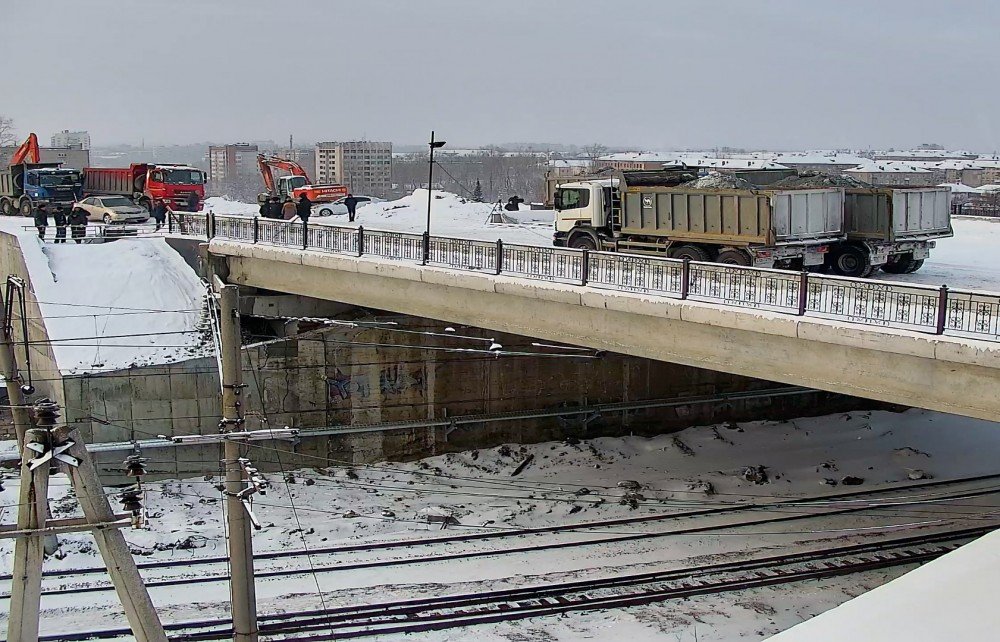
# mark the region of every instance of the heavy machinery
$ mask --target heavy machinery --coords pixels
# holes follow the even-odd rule
[[[316,185],[312,184],[306,171],[299,164],[294,161],[278,157],[261,154],[257,157],[258,166],[267,191],[258,194],[258,201],[262,202],[270,197],[278,197],[281,201],[287,196],[297,199],[304,194],[314,203],[331,203],[347,195],[348,191],[346,186],[339,184],[328,184]],[[276,181],[271,168],[287,171],[292,175],[279,176]],[[320,210],[320,215],[326,215],[333,212],[324,212]]]
[[[165,200],[171,209],[182,211],[201,211],[204,198],[205,172],[187,165],[134,163],[128,167],[118,168],[92,167],[84,169],[84,193],[88,196],[98,196],[119,195],[129,198],[138,205],[150,210],[153,200]],[[197,197],[197,204],[191,209],[192,196]]]
[[[80,170],[62,168],[61,163],[41,163],[39,146],[36,135],[32,133],[15,151],[8,168],[0,171],[0,214],[11,215],[18,213],[24,216],[30,216],[37,205],[41,203],[56,205],[70,205],[81,197],[82,178]]]
[[[555,217],[554,245],[585,249],[637,253],[739,265],[802,269],[806,267],[823,265],[831,245],[844,239],[844,191],[840,188],[800,190],[758,189],[743,180],[744,187],[699,187],[689,170],[679,167],[661,171],[624,171],[620,178],[559,184],[554,195]]]

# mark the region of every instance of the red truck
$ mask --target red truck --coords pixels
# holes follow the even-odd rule
[[[85,168],[84,173],[83,191],[85,196],[96,195],[121,195],[130,198],[137,204],[150,209],[152,200],[166,200],[171,209],[183,211],[201,211],[204,200],[204,186],[206,179],[204,171],[185,165],[135,163],[127,168]],[[197,197],[197,204],[192,210],[190,206],[192,193]]]

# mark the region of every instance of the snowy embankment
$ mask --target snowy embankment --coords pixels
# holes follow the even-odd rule
[[[549,526],[760,502],[848,490],[828,485],[850,475],[864,480],[857,490],[904,482],[916,471],[938,479],[998,472],[994,454],[1000,446],[1000,431],[994,423],[915,410],[904,413],[856,412],[779,422],[765,421],[695,427],[670,435],[512,445],[433,457],[418,462],[357,465],[317,458],[315,468],[268,476],[273,486],[253,506],[264,528],[253,533],[254,548],[260,552],[486,532],[499,528]],[[570,579],[583,579],[785,552],[812,543],[847,543],[873,537],[913,534],[936,517],[933,510],[974,521],[973,510],[991,511],[966,498],[954,506],[941,501],[857,514],[838,521],[792,522],[738,529],[724,527],[704,533],[532,553],[503,554],[504,548],[541,542],[541,536],[493,541],[496,556],[320,573],[313,580],[303,559],[259,564],[262,570],[288,566],[307,570],[303,574],[258,580],[259,608],[264,613],[321,607],[315,584],[319,584],[328,608],[408,597],[474,592]],[[771,587],[634,608],[430,633],[421,640],[619,640],[623,629],[635,640],[693,640],[696,628],[699,640],[761,640],[901,574],[902,568],[782,587]],[[191,560],[224,554],[222,506],[217,471],[206,465],[207,478],[147,483],[146,504],[152,516],[150,530],[124,530],[140,563],[158,560]],[[122,621],[113,593],[45,597],[43,627],[48,632],[111,626]],[[228,586],[219,583],[153,588],[151,594],[166,622],[225,615]],[[46,569],[69,569],[101,565],[91,539],[85,534],[66,534],[58,557],[46,561]],[[415,554],[355,551],[345,556],[315,555],[316,568]],[[50,489],[57,517],[71,516],[73,502],[60,476]],[[749,466],[764,466],[769,483],[749,482],[742,472]],[[9,573],[13,543],[0,541],[0,568]],[[426,524],[426,515],[451,515],[457,521],[442,532],[439,524]],[[99,574],[64,579],[75,587],[106,580]],[[459,550],[454,544],[416,552],[430,557]],[[191,565],[172,573],[194,578],[207,572]],[[611,534],[626,535],[645,527],[633,524],[611,529]],[[517,477],[510,474],[531,455],[531,461]],[[910,491],[913,501],[934,496]],[[17,480],[4,481],[15,497]],[[223,565],[208,572],[225,573]]]
[[[199,277],[162,238],[123,239],[107,243],[62,244],[42,243],[34,232],[24,230],[26,219],[0,219],[0,230],[17,236],[58,367],[65,374],[106,371],[140,365],[165,364],[212,353],[204,335],[206,289]]]
[[[874,278],[957,288],[998,291],[1000,287],[1000,236],[1000,221],[957,216],[953,221],[954,237],[940,240],[921,270],[913,274],[899,275],[876,272]],[[435,191],[432,209],[431,233],[438,235],[494,241],[499,238],[508,243],[542,246],[552,246],[552,212],[523,209],[518,212],[502,212],[510,219],[518,222],[490,223],[493,205],[471,202],[446,192]],[[414,194],[398,200],[375,203],[360,207],[354,224],[349,223],[346,216],[313,217],[311,223],[355,227],[362,225],[367,228],[414,233],[422,233],[426,227],[427,190],[416,190]],[[257,205],[241,203],[218,197],[206,199],[206,207],[220,214],[255,215],[258,211]]]

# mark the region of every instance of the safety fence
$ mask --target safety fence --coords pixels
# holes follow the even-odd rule
[[[1000,342],[1000,294],[915,284],[861,279],[805,272],[727,265],[648,256],[505,243],[376,230],[208,213],[171,212],[169,230],[183,234],[359,256],[370,256],[434,266],[563,283],[804,316]]]

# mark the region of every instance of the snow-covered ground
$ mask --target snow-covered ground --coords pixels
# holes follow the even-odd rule
[[[59,244],[41,243],[33,229],[25,230],[28,219],[2,217],[0,221],[0,230],[17,235],[59,368],[64,373],[92,372],[125,368],[135,365],[162,364],[208,354],[204,333],[206,288],[194,270],[161,238],[122,239],[109,243]]]
[[[953,220],[955,237],[940,240],[921,270],[910,275],[897,275],[877,272],[873,278],[959,288],[1000,291],[1000,254],[994,249],[1000,246],[1000,220],[956,216]],[[545,210],[528,210],[524,204],[520,212],[503,212],[518,222],[504,223],[489,222],[493,204],[474,203],[447,192],[435,191],[432,209],[432,233],[437,235],[488,240],[503,239],[505,243],[551,246],[553,212]],[[377,203],[358,208],[356,222],[350,225],[345,216],[313,217],[313,223],[354,227],[361,225],[367,228],[416,233],[424,232],[426,224],[427,190],[416,190],[413,194],[398,200]],[[206,199],[206,208],[222,214],[255,215],[259,209],[256,205],[235,202],[220,197]]]
[[[351,467],[317,459],[316,468],[296,471],[290,484],[279,474],[268,475],[273,486],[254,506],[265,527],[254,534],[255,550],[262,552],[483,532],[510,527],[538,527],[760,502],[840,491],[823,482],[851,475],[865,480],[860,489],[905,482],[915,470],[937,479],[1000,472],[994,456],[1000,444],[1000,425],[914,410],[905,413],[857,412],[783,422],[766,421],[694,427],[669,436],[613,438],[507,446],[439,456],[416,462]],[[315,581],[327,606],[358,604],[407,596],[439,595],[668,568],[766,554],[835,541],[844,543],[938,527],[995,511],[988,497],[982,504],[968,498],[955,505],[917,503],[810,521],[732,528],[721,518],[713,532],[533,553],[503,554],[504,549],[540,541],[543,536],[487,541],[496,554],[435,563],[434,551],[454,553],[456,544],[428,549],[313,557],[314,567],[321,568],[380,558],[427,557],[424,561],[388,568],[372,568],[259,579],[258,596],[261,613],[320,607]],[[763,639],[899,575],[905,568],[795,586],[777,587],[618,611],[583,614],[427,634],[425,640],[620,640],[624,630],[637,640],[695,640],[706,640]],[[224,553],[218,471],[205,469],[209,477],[147,484],[146,503],[154,517],[150,531],[124,531],[140,562],[169,559],[184,560]],[[90,593],[43,597],[44,631],[106,627],[122,621],[111,593]],[[152,588],[152,596],[167,622],[225,613],[226,585],[218,582],[186,587]],[[87,535],[64,535],[60,558],[47,561],[49,570],[100,566],[100,559]],[[62,477],[53,478],[53,511],[61,518],[73,504]],[[757,485],[741,476],[745,466],[765,466],[771,482]],[[641,486],[635,508],[620,502],[627,491],[617,484],[631,479]],[[453,515],[459,523],[444,530],[425,523],[427,513]],[[0,568],[10,573],[12,543],[0,542]],[[79,589],[104,578],[97,575],[61,580]],[[300,561],[260,562],[260,568],[307,567]],[[626,525],[602,534],[644,533],[650,526]],[[174,576],[198,577],[207,571],[194,567],[173,571]],[[529,454],[534,460],[518,477],[510,474]],[[5,497],[17,497],[17,481],[7,479]],[[659,527],[669,530],[692,524],[666,522]],[[582,538],[602,533],[594,529],[575,535]]]

